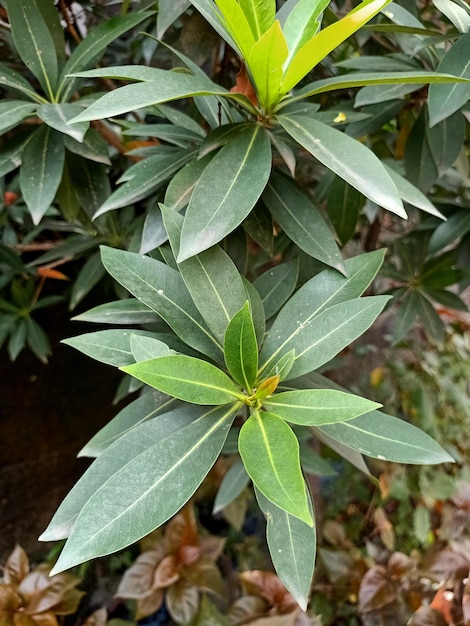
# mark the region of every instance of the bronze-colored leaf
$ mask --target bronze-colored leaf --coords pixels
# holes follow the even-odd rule
[[[167,608],[173,620],[180,624],[186,624],[190,622],[194,619],[197,613],[199,605],[199,593],[197,589],[184,580],[180,580],[168,588],[166,595],[166,602]]]
[[[276,574],[268,571],[254,570],[239,574],[243,584],[249,595],[258,595],[265,599],[272,607],[275,607],[277,613],[282,614],[286,614],[291,612],[297,608],[297,603],[293,597],[286,589]]]
[[[106,608],[102,607],[92,613],[85,621],[83,626],[106,626],[108,621],[108,613]]]
[[[49,576],[50,568],[48,565],[40,565],[24,579],[19,586],[19,590],[27,599],[27,604],[25,612],[30,615],[36,615],[48,611],[52,611],[56,614],[69,614],[75,612],[83,593],[76,590],[76,586],[81,582],[81,579],[69,573],[65,572],[52,577]]]
[[[387,564],[387,568],[389,573],[392,578],[397,579],[401,578],[415,567],[413,560],[408,556],[400,552],[394,552],[390,558]]]
[[[201,556],[205,556],[214,561],[218,559],[222,552],[224,548],[226,542],[225,538],[212,535],[208,535],[200,537],[200,542]]]
[[[7,560],[3,574],[3,579],[6,584],[19,584],[23,578],[25,578],[30,572],[29,560],[26,553],[21,546],[17,544]]]
[[[130,568],[127,569],[120,582],[115,595],[118,597],[131,599],[144,597],[154,586],[154,582],[155,572],[164,555],[163,547],[161,545],[155,549],[144,552],[140,554]]]
[[[439,582],[452,578],[465,578],[470,568],[470,563],[468,559],[463,553],[459,553],[448,549],[443,549],[439,550],[437,545],[435,551],[427,554],[422,560],[422,566],[423,572],[431,578]]]
[[[178,552],[178,558],[179,562],[182,566],[189,565],[196,563],[199,559],[201,555],[201,548],[197,545],[182,545]]]
[[[14,585],[0,584],[0,622],[1,626],[11,626],[13,623],[13,617],[20,608],[22,604],[22,598],[18,593]]]
[[[189,503],[175,516],[171,520],[168,524],[165,534],[165,538],[167,553],[177,554],[182,546],[199,546],[199,541],[197,523],[193,506]]]
[[[187,582],[201,590],[211,592],[219,595],[223,595],[225,591],[225,586],[220,571],[214,562],[207,557],[202,557],[199,561],[191,565],[182,568],[182,575]]]
[[[359,609],[361,613],[381,609],[387,605],[395,602],[397,597],[395,586],[390,579],[387,571],[385,567],[380,565],[376,565],[369,570],[365,575],[361,583],[359,591]]]
[[[54,606],[53,610],[56,615],[70,615],[76,612],[78,608],[79,604],[81,600],[85,594],[85,592],[74,588],[67,591],[62,601]]]
[[[21,612],[13,613],[13,626],[37,626],[39,622],[38,622],[30,616],[26,614]],[[57,626],[57,619],[53,624],[51,623],[43,626]],[[47,616],[46,619],[49,620],[49,616]],[[3,626],[3,621],[1,625]]]
[[[179,563],[177,557],[173,555],[169,555],[164,557],[157,567],[154,577],[153,588],[156,589],[164,588],[168,587],[180,579]]]
[[[442,614],[429,607],[422,607],[409,619],[407,626],[448,626],[448,622],[444,618]]]
[[[253,622],[250,622],[250,626],[295,626],[297,618],[297,611],[296,611],[286,615],[265,617],[258,619]]]
[[[251,83],[247,72],[245,64],[241,61],[241,66],[239,71],[236,77],[236,85],[229,90],[232,92],[240,93],[246,96],[255,107],[258,105],[258,101],[256,92]]]
[[[257,618],[264,616],[268,610],[269,607],[267,602],[259,596],[249,595],[245,595],[237,600],[232,604],[227,613],[231,624],[243,624],[248,623]]]
[[[155,589],[150,592],[145,597],[137,599],[136,603],[135,620],[137,621],[149,616],[156,612],[161,606],[163,602],[164,596],[164,591],[161,589]]]

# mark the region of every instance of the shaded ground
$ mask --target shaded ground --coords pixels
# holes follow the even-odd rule
[[[44,552],[45,545],[35,539],[44,529],[61,500],[89,463],[87,459],[76,459],[77,452],[94,433],[117,412],[111,403],[119,377],[115,370],[95,362],[72,349],[59,343],[59,339],[88,331],[91,327],[59,321],[59,328],[52,329],[53,353],[49,365],[45,366],[26,350],[11,364],[5,350],[0,350],[0,529],[0,563],[4,562],[16,542],[20,543],[30,555],[38,551]],[[65,311],[64,318],[69,318]]]

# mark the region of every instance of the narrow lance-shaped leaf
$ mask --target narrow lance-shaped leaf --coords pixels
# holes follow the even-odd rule
[[[268,111],[278,99],[279,90],[283,74],[283,65],[288,55],[287,45],[279,23],[277,19],[255,44],[252,48],[247,59],[247,63],[254,80],[259,101]]]
[[[365,196],[380,206],[389,210],[404,218],[407,216],[395,185],[379,160],[371,151],[359,142],[339,131],[306,116],[279,116],[278,120],[287,132],[302,146],[324,165],[357,189]]]
[[[238,0],[216,0],[216,4],[220,11],[220,21],[230,36],[236,43],[237,48],[241,53],[241,58],[247,58],[251,49],[255,43],[256,39],[254,35],[246,14],[243,9]]]
[[[43,216],[50,207],[55,197],[61,181],[65,157],[65,151],[63,138],[61,134],[44,125],[37,129],[23,152],[22,165],[20,172],[20,184],[24,198],[35,224],[38,224]]]
[[[123,548],[137,541],[168,520],[188,501],[202,481],[219,455],[239,405],[216,408],[177,432],[171,437],[161,438],[118,470],[92,495],[81,511],[68,541],[52,572],[54,574],[95,557],[105,555]],[[140,428],[148,427],[153,421],[145,424]]]
[[[239,399],[243,400],[244,396],[227,375],[215,366],[205,361],[184,355],[162,357],[123,367],[121,369],[149,385],[169,395],[194,404],[220,405],[229,403]]]
[[[434,464],[448,462],[453,462],[453,458],[444,450],[429,435],[405,421],[376,411],[367,414],[346,422],[327,425],[319,427],[320,432],[324,433],[345,445],[371,457],[394,462],[414,464]]]
[[[277,313],[295,289],[297,282],[299,270],[299,264],[297,260],[293,260],[273,267],[268,270],[258,277],[253,284],[261,296],[267,320]]]
[[[233,317],[228,326],[226,331],[224,343],[224,355],[228,370],[235,381],[244,387],[250,394],[256,378],[258,366],[258,349],[255,331],[251,315],[249,303],[247,301],[241,310]]]
[[[42,14],[34,0],[8,0],[7,7],[9,20],[11,25],[14,43],[21,58],[26,65],[36,77],[50,100],[54,101],[54,92],[57,85],[58,71],[58,64],[55,45],[47,24]]]
[[[0,103],[0,134],[4,133],[10,129],[16,126],[26,118],[34,114],[36,110],[36,104],[22,100],[8,100]],[[0,78],[0,86],[2,84]]]
[[[239,451],[247,472],[255,485],[266,497],[282,509],[308,524],[313,526],[313,519],[308,506],[305,485],[300,466],[298,441],[290,427],[281,419],[264,411],[254,411],[241,428],[239,438]]]
[[[69,123],[72,118],[81,112],[81,108],[78,104],[66,103],[64,104],[47,104],[39,106],[37,110],[37,116],[41,119],[49,126],[62,133],[71,137],[77,141],[83,142],[85,134],[89,127],[89,122],[75,123],[71,124]]]
[[[124,299],[106,303],[93,308],[72,318],[76,321],[111,324],[127,324],[134,325],[154,323],[160,319],[154,311],[136,299],[131,298]]]
[[[275,18],[276,8],[276,4],[275,0],[240,0],[240,6],[248,21],[255,40],[258,41],[272,25]]]
[[[43,103],[48,102],[43,97],[36,93],[31,85],[19,74],[13,71],[5,65],[0,63],[0,84],[3,88],[17,92],[25,96],[30,100],[37,103]]]
[[[250,479],[246,471],[242,461],[239,458],[229,469],[224,476],[219,488],[214,502],[213,513],[215,515],[236,499],[249,483]]]
[[[286,70],[280,93],[285,94],[298,84],[302,78],[333,50],[359,29],[388,4],[392,0],[365,0],[343,18],[324,29],[314,36],[306,43],[300,49],[294,57]]]
[[[391,167],[384,164],[384,166],[395,184],[402,199],[406,202],[429,214],[440,218],[445,219],[438,209],[428,200],[427,196],[405,178],[398,173]]]
[[[307,254],[340,271],[344,271],[343,260],[333,235],[318,209],[314,205],[298,188],[287,179],[277,174],[273,173],[263,194],[263,200],[269,208],[274,219],[291,239]]]
[[[178,264],[181,275],[196,306],[217,339],[223,344],[226,329],[232,317],[243,305],[246,300],[246,293],[242,279],[235,265],[228,255],[219,246],[215,246]],[[160,204],[166,228],[175,257],[179,256],[181,230],[184,218],[179,214]]]
[[[198,419],[209,412],[208,407],[198,407],[194,405],[184,405],[175,410],[166,412],[157,418],[138,425],[134,428],[122,433],[122,438],[113,442],[97,459],[77,482],[61,504],[47,528],[39,539],[45,541],[64,539],[70,534],[80,511],[97,490],[118,471],[140,454],[160,441],[173,436],[177,431]],[[150,398],[154,394],[145,394]]]
[[[291,423],[309,426],[319,426],[325,424],[348,420],[378,408],[380,404],[355,395],[334,390],[327,389],[315,390],[317,389],[308,390],[289,391],[276,394],[267,398],[263,403],[267,410]]]
[[[193,348],[219,361],[222,359],[222,347],[215,339],[207,329],[203,320],[196,308],[179,273],[165,264],[153,259],[132,253],[102,247],[101,251],[103,264],[112,276],[138,299],[161,316],[169,325],[180,339]]]
[[[271,148],[268,136],[260,125],[253,124],[224,146],[206,167],[192,195],[186,214],[182,230],[180,252],[177,260],[180,262],[214,245],[231,232],[240,224],[253,207],[260,196],[268,180],[271,169]],[[206,197],[209,189],[211,194],[211,201]]]
[[[282,582],[298,603],[302,610],[306,611],[310,593],[310,588],[315,564],[316,548],[316,532],[315,525],[311,526],[291,515],[266,498],[259,490],[255,488],[257,501],[266,518],[267,523],[266,532],[268,545],[275,570]],[[310,496],[307,490],[307,496],[309,508],[313,517],[313,507]]]

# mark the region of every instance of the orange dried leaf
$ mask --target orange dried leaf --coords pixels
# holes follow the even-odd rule
[[[45,267],[38,267],[37,272],[38,276],[60,280],[71,280],[66,275],[59,271],[51,268]]]
[[[437,611],[443,615],[448,624],[453,624],[452,611],[452,606],[454,598],[454,593],[442,587],[436,593],[433,600],[429,607]]]
[[[250,80],[244,63],[243,62],[236,77],[236,85],[231,88],[230,92],[236,93],[240,93],[248,98],[255,107],[258,106],[258,101],[255,89],[253,87]]]

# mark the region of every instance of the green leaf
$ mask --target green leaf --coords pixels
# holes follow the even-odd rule
[[[299,268],[298,260],[294,260],[272,267],[258,277],[254,282],[254,286],[260,295],[265,309],[266,319],[270,319],[274,315],[275,315],[291,295],[295,288],[297,283]]]
[[[440,224],[433,232],[429,241],[428,248],[428,254],[434,254],[437,252],[442,251],[445,247],[464,236],[468,232],[470,231],[470,211],[466,209],[464,210],[458,211],[449,217],[446,222]]]
[[[242,58],[247,58],[251,49],[255,43],[256,39],[253,33],[251,26],[245,13],[242,7],[237,0],[216,0],[216,4],[220,11],[221,17],[220,21],[226,30],[236,43],[236,47],[240,52]]]
[[[440,12],[444,14],[459,31],[463,33],[469,32],[470,28],[470,15],[467,8],[463,8],[459,6],[451,0],[433,0],[433,4]]]
[[[26,342],[28,346],[37,357],[46,365],[48,361],[48,357],[51,353],[51,346],[47,334],[35,320],[27,316],[26,321],[27,331]]]
[[[69,306],[70,310],[74,309],[77,305],[105,275],[105,270],[101,261],[100,254],[97,252],[89,257],[75,280],[72,289]]]
[[[0,84],[3,89],[11,90],[19,93],[25,96],[34,102],[39,103],[47,102],[43,97],[36,93],[30,83],[25,80],[21,75],[13,71],[5,65],[0,64]]]
[[[100,163],[110,165],[111,163],[108,152],[109,152],[109,146],[99,133],[92,128],[89,128],[84,138],[83,142],[78,142],[67,136],[65,136],[65,146],[69,151],[86,159]]]
[[[429,214],[442,219],[445,219],[438,209],[428,200],[427,196],[405,178],[402,176],[391,167],[384,163],[384,166],[386,170],[395,184],[402,199],[406,202]]]
[[[153,259],[132,253],[102,247],[102,261],[109,273],[122,285],[139,300],[154,311],[164,319],[180,339],[195,349],[213,358],[220,361],[222,357],[222,348],[206,328],[204,321],[197,310],[179,273],[165,264]]]
[[[60,80],[59,95],[61,101],[68,101],[76,89],[77,81],[70,78],[69,75],[86,69],[96,63],[108,45],[117,39],[123,34],[143,21],[155,13],[152,11],[138,11],[140,12],[130,13],[114,17],[105,21],[89,32],[85,39],[77,46],[69,58],[61,74]]]
[[[352,238],[355,232],[361,208],[363,207],[365,200],[361,193],[360,193],[340,177],[330,172],[326,175],[325,194],[326,210],[340,242],[344,245]]]
[[[324,29],[314,36],[300,48],[286,69],[280,92],[285,94],[293,88],[321,61],[330,53],[386,6],[391,0],[364,0],[361,4],[351,11],[343,18]]]
[[[268,207],[274,219],[294,243],[305,252],[311,256],[340,271],[344,271],[343,260],[332,233],[319,211],[306,195],[301,192],[297,187],[286,178],[273,172],[263,195],[263,200]]]
[[[457,112],[431,127],[427,129],[427,141],[435,164],[436,164],[439,176],[444,175],[452,166],[458,157],[462,149],[464,144],[466,128],[465,119],[461,112]]]
[[[319,427],[318,430],[346,446],[354,449],[368,456],[393,462],[415,464],[435,464],[453,461],[452,457],[445,451],[427,434],[410,424],[402,420],[376,411],[372,412],[349,421]]]
[[[227,254],[218,245],[178,264],[178,266],[193,301],[209,327],[219,341],[223,342],[227,327],[232,317],[243,305],[246,300],[246,294],[242,279],[236,267]],[[175,256],[178,256],[182,222],[183,217],[161,204],[165,224]]]
[[[72,536],[55,567],[68,569],[67,561],[81,562],[120,549],[114,545],[126,546],[148,533],[178,511],[195,489],[212,465],[211,457],[225,438],[233,417],[234,410],[186,406],[163,414],[132,429],[104,451],[77,483],[59,508],[45,532],[41,536],[42,541]],[[155,497],[160,501],[157,509],[151,507]],[[194,471],[187,471],[192,463],[196,463]],[[114,532],[118,526],[121,532]]]
[[[221,511],[229,504],[235,500],[250,482],[250,479],[241,460],[237,460],[229,469],[223,478],[215,498],[213,509],[213,515],[214,515]]]
[[[279,116],[278,120],[287,132],[303,147],[328,168],[334,172],[372,201],[404,218],[407,216],[395,185],[376,156],[365,146],[341,132],[313,119],[303,116]]]
[[[286,63],[286,68],[300,49],[318,32],[321,22],[322,13],[328,5],[330,0],[298,0],[289,13],[283,25],[283,31],[288,45],[289,53]]]
[[[106,364],[119,367],[125,365],[130,364],[135,362],[130,345],[131,334],[140,334],[148,336],[152,336],[151,332],[138,330],[108,329],[81,335],[63,340],[62,342],[75,348],[90,357]]]
[[[130,346],[132,354],[136,362],[140,362],[164,356],[169,356],[172,352],[168,346],[163,342],[153,337],[139,335],[131,332],[130,341]]]
[[[259,347],[263,343],[266,330],[266,317],[261,297],[252,283],[242,276],[243,283],[245,288],[246,295],[249,301],[255,331],[257,340]]]
[[[267,334],[261,353],[261,362],[268,358],[263,368],[279,360],[280,356],[295,346],[288,347],[302,329],[299,328],[303,324],[304,328],[309,325],[313,318],[335,304],[352,300],[359,297],[373,280],[379,269],[383,260],[384,251],[376,251],[347,259],[344,263],[349,277],[346,277],[334,270],[328,269],[318,274],[302,286],[286,304],[281,311]]]
[[[193,159],[188,163],[178,172],[173,176],[165,192],[164,204],[174,211],[179,211],[188,204],[199,179],[212,156],[208,155],[201,159]]]
[[[171,396],[194,404],[217,405],[232,403],[237,399],[243,400],[244,396],[227,375],[215,366],[199,359],[183,355],[177,355],[157,358],[127,366],[120,369],[149,385]]]
[[[67,153],[67,166],[74,191],[82,207],[89,218],[91,219],[96,211],[110,195],[111,191],[111,187],[107,169],[102,163],[93,163],[87,158],[74,154]]]
[[[212,27],[230,46],[233,50],[237,51],[237,45],[224,25],[221,14],[217,6],[213,0],[191,0],[191,4],[198,10]]]
[[[61,134],[44,125],[36,129],[33,136],[23,151],[22,164],[20,172],[20,185],[26,203],[33,219],[34,224],[38,224],[43,216],[52,204],[61,181],[64,164],[65,152],[63,138]]]
[[[147,209],[141,236],[139,252],[141,254],[146,254],[152,251],[166,243],[168,239],[166,231],[164,227],[163,218],[160,208],[150,205]]]
[[[34,114],[36,110],[36,105],[33,103],[27,102],[23,100],[8,100],[0,103],[0,134],[3,134],[21,123],[26,118]],[[0,80],[0,86],[2,83],[0,78]]]
[[[263,495],[283,510],[300,519],[309,525],[313,526],[313,520],[308,504],[305,485],[300,466],[298,441],[291,429],[284,421],[276,416],[266,412],[254,411],[241,428],[239,436],[239,451],[247,472],[255,485]]]
[[[162,39],[163,36],[168,29],[191,5],[190,0],[159,0],[157,19],[157,31],[156,33],[157,39]]]
[[[173,410],[178,402],[177,400],[170,397],[155,390],[151,390],[127,405],[108,423],[95,434],[92,438],[80,451],[78,457],[98,457],[112,444],[118,439],[132,429],[158,416],[171,411],[174,416]],[[175,428],[178,423],[177,419],[172,421],[172,427]],[[163,436],[169,436],[170,432],[164,432]],[[163,428],[163,422],[159,422],[160,428]],[[191,420],[194,414],[190,412]],[[172,418],[165,416],[164,420]]]
[[[311,390],[288,391],[268,397],[263,403],[268,411],[289,422],[296,424],[308,426],[319,426],[325,424],[348,420],[380,407],[381,405],[356,395],[328,389],[313,389]]]
[[[179,147],[187,147],[191,144],[200,144],[202,140],[200,132],[195,132],[186,128],[178,126],[174,124],[163,123],[159,124],[145,124],[138,122],[134,122],[126,121],[126,127],[122,132],[123,136],[144,137],[149,137],[156,138]],[[130,153],[135,155],[135,150]]]
[[[405,96],[418,90],[421,86],[421,84],[412,83],[412,84],[373,85],[364,87],[357,92],[354,102],[354,107],[358,108],[369,105],[382,103],[399,99],[403,100]]]
[[[431,85],[429,89],[428,99],[429,121],[431,127],[450,116],[459,109],[470,99],[470,83],[456,83],[448,85]],[[468,53],[470,42],[470,32],[458,39],[448,51],[440,63],[437,69],[438,72],[446,72],[462,78],[470,79],[470,61]]]
[[[279,377],[279,381],[285,380],[287,377],[295,361],[295,350],[291,350],[282,356],[278,361],[273,364],[270,368],[263,370],[262,377],[264,379],[268,379],[272,377]]]
[[[50,101],[54,101],[54,93],[57,85],[58,73],[58,63],[54,41],[48,26],[35,0],[8,0],[7,5],[8,16],[11,24],[13,40],[19,55],[24,63],[37,78]]]
[[[284,585],[293,596],[303,611],[307,611],[307,606],[310,596],[310,588],[315,564],[316,548],[316,532],[315,525],[311,526],[291,515],[266,498],[259,490],[255,489],[257,501],[267,520],[266,534],[269,549],[275,570]],[[310,496],[307,490],[308,505],[313,518],[313,507]]]
[[[337,473],[332,467],[328,461],[327,461],[315,451],[308,441],[304,442],[300,441],[300,460],[303,471],[309,474],[322,477],[333,476],[337,475]]]
[[[251,394],[253,385],[256,379],[258,364],[258,350],[257,341],[249,304],[247,301],[242,308],[231,320],[227,327],[224,342],[224,355],[227,368],[232,378]]]
[[[418,315],[426,333],[429,338],[437,342],[442,343],[445,337],[445,327],[443,322],[434,308],[427,298],[419,291],[417,292],[418,298],[417,303],[418,311]]]
[[[150,68],[145,69],[153,69],[154,78],[153,80],[122,86],[104,95],[73,120],[75,122],[81,122],[112,117],[154,105],[184,98],[205,95],[228,95],[227,90],[206,79],[190,74]],[[97,72],[90,71],[77,74],[79,76],[93,76]]]
[[[415,122],[408,137],[405,149],[404,158],[405,171],[407,180],[416,186],[424,193],[428,192],[437,179],[438,175],[438,171],[429,144],[427,134],[427,127],[428,127],[426,110],[422,109],[421,113]]]
[[[38,117],[44,121],[49,126],[56,130],[69,136],[77,141],[82,142],[89,127],[89,122],[76,123],[70,124],[70,120],[82,110],[80,106],[76,104],[67,103],[65,104],[46,104],[38,107],[37,112]]]
[[[239,4],[249,24],[255,40],[258,41],[269,29],[275,20],[276,6],[275,0],[240,0]]]
[[[411,329],[418,314],[418,294],[416,290],[408,290],[400,303],[398,310],[394,316],[393,321],[393,339],[395,345],[404,338]]]
[[[172,148],[170,152],[166,150],[160,154],[146,158],[132,166],[121,179],[125,181],[104,203],[96,213],[95,218],[109,211],[132,204],[148,196],[158,188],[193,157],[195,153],[187,150],[178,150],[174,152]]]
[[[72,318],[73,320],[87,322],[111,324],[126,324],[133,325],[154,323],[160,319],[154,311],[147,306],[136,299],[132,298],[129,298],[103,304],[93,308]]]
[[[260,196],[268,180],[271,169],[271,149],[268,136],[260,125],[252,124],[220,150],[207,166],[202,174],[189,202],[181,235],[181,247],[177,261],[181,262],[209,248],[231,232],[239,225],[251,210]],[[207,202],[209,192],[211,201]]]
[[[261,105],[268,111],[279,98],[279,91],[283,75],[283,66],[288,56],[287,44],[280,26],[279,22],[276,20],[254,45],[251,49],[248,57],[247,62],[254,80],[258,97]]]

